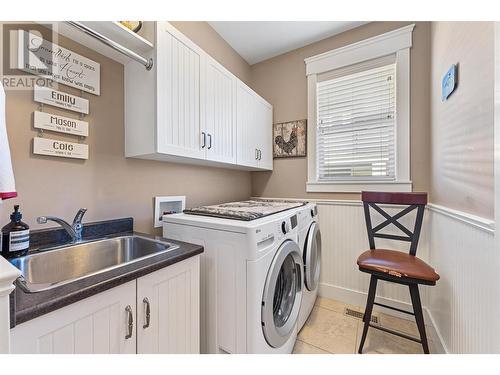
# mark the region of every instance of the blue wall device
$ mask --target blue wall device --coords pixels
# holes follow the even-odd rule
[[[453,93],[457,86],[457,65],[453,64],[448,71],[447,71],[442,80],[442,100],[443,102],[447,100],[449,96]]]

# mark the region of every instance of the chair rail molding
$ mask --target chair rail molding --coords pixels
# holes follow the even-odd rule
[[[494,234],[495,232],[495,221],[490,219],[485,218],[474,215],[461,211],[453,209],[443,206],[435,204],[430,203],[426,206],[428,210],[447,216],[454,219],[476,227],[487,232],[487,233]]]
[[[0,353],[10,353],[10,314],[9,295],[14,289],[14,282],[20,275],[20,271],[9,263],[9,262],[0,256]]]

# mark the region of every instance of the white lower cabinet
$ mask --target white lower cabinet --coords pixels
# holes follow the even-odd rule
[[[138,308],[137,341],[137,352],[143,354],[169,353],[174,354],[198,354],[200,349],[199,335],[200,329],[199,324],[200,318],[199,313],[200,309],[199,304],[200,299],[199,282],[200,257],[196,256],[137,279],[137,304]]]
[[[11,330],[11,353],[68,354],[85,354],[94,353],[98,354],[125,353],[136,353],[136,324],[132,325],[129,332],[128,322],[131,316],[135,320],[136,302],[136,281],[132,281],[122,285],[21,324]],[[130,332],[132,337],[125,338]]]
[[[199,256],[195,256],[135,280],[77,302],[14,327],[11,331],[11,353],[20,354],[38,353],[43,354],[112,354],[122,353],[127,354],[142,353],[199,353]],[[150,321],[147,327],[146,305],[144,301],[147,296],[150,304]]]

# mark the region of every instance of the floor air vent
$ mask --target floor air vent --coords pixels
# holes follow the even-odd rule
[[[364,313],[346,307],[344,311],[344,314],[351,317],[362,320],[363,318]],[[379,323],[379,319],[377,315],[372,314],[371,318],[371,322],[375,324],[377,324]]]

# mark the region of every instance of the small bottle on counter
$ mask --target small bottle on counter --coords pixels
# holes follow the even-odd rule
[[[3,227],[1,233],[1,255],[5,258],[13,258],[23,256],[27,254],[29,247],[29,226],[25,223],[21,221],[22,215],[19,211],[19,205],[14,205],[14,211],[10,216],[11,222]]]

